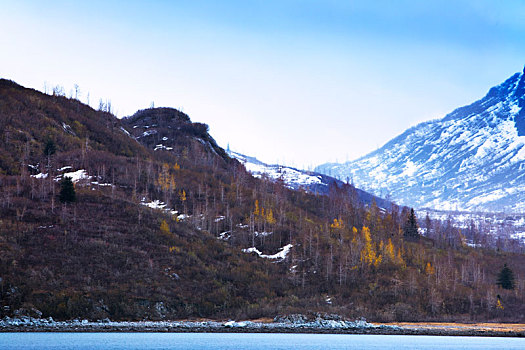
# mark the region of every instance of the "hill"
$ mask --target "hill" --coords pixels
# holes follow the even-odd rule
[[[199,318],[259,318],[284,314],[318,312],[380,320],[523,319],[525,258],[520,252],[508,252],[504,241],[499,251],[469,248],[458,228],[433,223],[427,237],[419,237],[409,210],[396,207],[381,209],[373,203],[367,206],[350,194],[355,190],[348,184],[335,183],[326,195],[291,189],[279,181],[252,177],[240,162],[231,158],[214,142],[205,125],[192,122],[189,117],[174,109],[147,109],[121,121],[105,110],[97,111],[73,99],[58,95],[50,96],[7,81],[0,81],[0,152],[2,159],[0,166],[0,316],[28,315],[69,319],[75,318],[129,320]],[[496,285],[497,274],[506,262],[516,276],[516,288],[508,291]],[[73,178],[76,201],[59,201],[65,177]]]

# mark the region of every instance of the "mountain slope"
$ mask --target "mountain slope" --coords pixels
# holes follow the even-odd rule
[[[0,317],[28,315],[66,319],[178,319],[194,317],[235,318],[275,317],[279,313],[331,312],[351,317],[363,316],[379,320],[446,319],[471,316],[522,321],[525,314],[523,283],[517,283],[518,291],[499,290],[493,281],[505,260],[518,276],[525,276],[525,255],[509,240],[501,239],[500,251],[470,248],[463,244],[464,238],[453,225],[434,225],[427,237],[405,239],[404,230],[408,216],[408,210],[381,210],[377,205],[364,206],[350,185],[330,186],[327,196],[291,189],[282,182],[251,176],[240,162],[230,158],[213,140],[204,124],[194,123],[180,111],[164,108],[143,110],[121,122],[109,112],[96,111],[77,100],[43,94],[7,81],[0,81],[0,237]],[[76,202],[60,203],[61,178],[73,175]],[[498,294],[506,310],[493,308]]]
[[[147,153],[146,149],[130,137],[128,132],[124,130],[122,122],[109,113],[95,110],[77,100],[67,98],[63,96],[48,96],[35,90],[23,87],[9,80],[0,79],[0,134],[4,136],[4,142],[0,156],[0,172],[6,174],[17,174],[27,170],[32,171],[44,166],[43,156],[47,143],[51,142],[53,146],[53,153],[60,157],[66,152],[75,152],[89,149],[95,152],[106,152],[116,156],[131,157],[135,156],[144,157]],[[33,168],[20,167],[20,162],[26,165],[31,164]]]
[[[390,193],[395,201],[403,205],[448,210],[525,211],[525,88],[525,73],[517,73],[501,84],[491,89],[484,98],[470,105],[456,109],[442,119],[423,123],[409,129],[377,150],[357,160],[341,164],[324,164],[316,168],[317,171],[339,177],[351,177],[357,186],[376,193]]]
[[[232,315],[257,302],[259,298],[275,295],[274,287],[281,285],[277,278],[284,267],[243,253],[240,248],[217,239],[217,232],[224,231],[227,223],[214,221],[226,205],[234,206],[227,200],[205,206],[212,196],[219,198],[219,187],[226,196],[230,196],[231,173],[226,161],[201,143],[198,138],[213,143],[205,125],[191,122],[186,115],[183,129],[178,131],[184,155],[156,151],[125,128],[127,123],[104,111],[96,111],[77,100],[59,96],[50,96],[6,80],[0,81],[0,316],[27,315],[71,319],[80,317],[94,319],[154,319],[217,315]],[[76,198],[75,203],[60,203],[58,194],[60,190],[59,181],[64,175],[74,175]],[[252,209],[250,204],[237,203],[236,208],[229,211],[229,218],[235,225]],[[181,220],[169,210],[150,208],[161,199],[190,219]],[[160,180],[171,174],[177,183],[177,191]],[[166,112],[161,109],[147,111],[159,120]],[[244,187],[234,189],[246,197],[253,191]],[[178,190],[184,190],[187,198],[179,199]],[[257,281],[246,283],[250,276],[257,276]],[[198,195],[199,188],[210,196]],[[170,109],[169,115],[180,113]]]
[[[229,155],[241,162],[250,173],[256,178],[267,177],[272,180],[277,181],[281,181],[293,190],[303,189],[311,193],[327,195],[330,193],[330,186],[336,186],[341,187],[348,186],[350,195],[355,196],[365,205],[370,205],[374,202],[380,207],[386,209],[390,209],[393,203],[389,201],[347,184],[330,176],[316,172],[301,170],[295,168],[275,164],[273,165],[266,164],[253,157],[247,156],[230,150]]]

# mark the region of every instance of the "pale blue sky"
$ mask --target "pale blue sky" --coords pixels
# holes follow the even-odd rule
[[[302,167],[329,161],[351,159],[367,154],[417,122],[444,116],[453,109],[482,97],[489,88],[524,68],[525,58],[525,2],[519,0],[493,1],[295,1],[291,0],[269,1],[19,1],[0,0],[0,76],[37,89],[59,84],[70,90],[76,82],[81,88],[81,100],[85,102],[89,93],[91,105],[97,107],[99,98],[110,99],[119,117],[151,105],[183,108],[193,120],[209,124],[212,134],[220,144],[268,162],[282,162]]]

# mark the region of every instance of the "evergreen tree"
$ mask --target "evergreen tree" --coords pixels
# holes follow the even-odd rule
[[[45,145],[44,150],[44,156],[49,156],[53,155],[56,151],[56,146],[55,142],[51,139],[48,139]]]
[[[64,177],[61,181],[60,185],[61,189],[59,195],[59,199],[62,203],[71,202],[75,202],[76,200],[76,194],[73,182],[71,177]]]
[[[419,238],[419,233],[418,228],[417,219],[415,215],[414,209],[412,208],[407,218],[404,228],[404,236],[407,238],[411,239],[415,239]]]
[[[498,275],[497,283],[501,288],[510,290],[514,289],[514,278],[512,270],[506,265],[508,264],[504,264],[504,266]]]
[[[427,211],[425,219],[426,235],[427,237],[431,237],[432,223],[432,222],[429,216],[429,214]]]

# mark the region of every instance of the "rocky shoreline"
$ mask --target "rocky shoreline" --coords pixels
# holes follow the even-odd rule
[[[14,318],[6,317],[0,321],[0,332],[173,332],[186,333],[191,332],[214,333],[228,332],[239,333],[309,333],[332,334],[365,334],[388,335],[424,335],[447,336],[478,336],[501,337],[525,337],[525,325],[516,329],[501,328],[488,326],[444,324],[411,324],[399,325],[370,323],[364,320],[349,321],[345,320],[323,319],[307,320],[301,319],[277,318],[272,322],[236,321],[120,321],[101,320],[97,321],[82,320],[56,321],[51,318],[34,318],[22,316]]]

